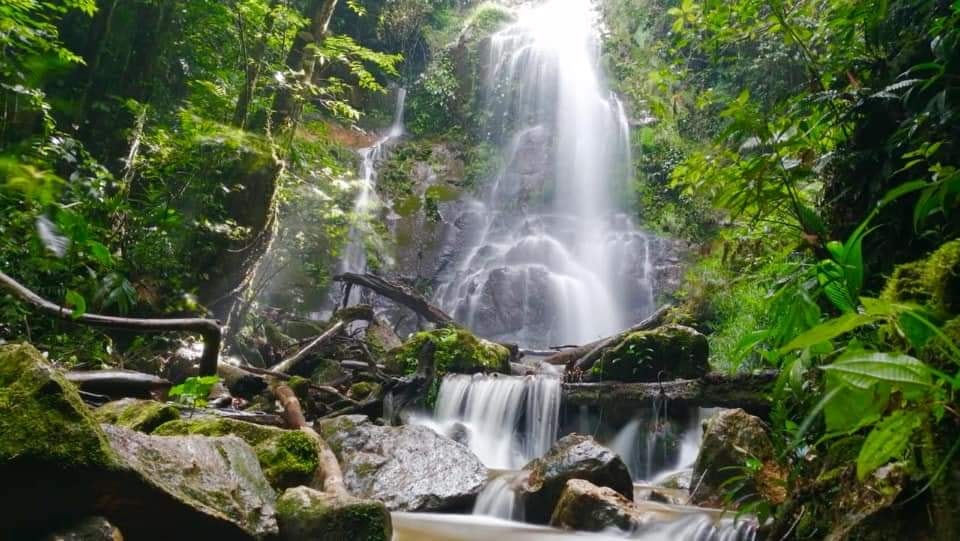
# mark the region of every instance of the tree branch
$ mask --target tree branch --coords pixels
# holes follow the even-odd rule
[[[9,276],[0,271],[0,288],[5,289],[24,302],[32,305],[40,311],[56,318],[75,323],[105,328],[147,332],[190,332],[200,334],[205,342],[198,373],[203,376],[216,375],[222,336],[222,332],[219,322],[213,319],[197,318],[147,319],[109,316],[94,314],[84,314],[74,317],[71,310],[44,299]]]
[[[358,285],[369,289],[380,295],[409,308],[428,321],[440,326],[456,325],[455,321],[441,309],[428,301],[421,295],[407,286],[387,280],[371,273],[362,274],[344,273],[334,277],[333,280],[337,282],[343,282],[349,285]]]

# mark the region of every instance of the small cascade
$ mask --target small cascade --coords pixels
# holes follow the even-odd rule
[[[353,203],[353,223],[348,234],[348,242],[338,272],[350,272],[361,273],[367,271],[367,242],[379,242],[372,228],[384,203],[378,196],[376,190],[377,171],[375,166],[382,158],[389,143],[404,134],[404,112],[406,93],[405,88],[398,88],[394,121],[388,131],[371,146],[359,150],[360,159],[360,168],[359,189]],[[379,255],[386,255],[382,246],[375,246]]]
[[[650,409],[639,410],[635,415],[617,434],[609,443],[609,447],[622,457],[628,468],[634,481],[649,481],[656,482],[691,467],[696,459],[702,437],[702,421],[715,413],[714,409],[697,408],[685,424],[669,418],[665,402],[658,400],[653,400]]]
[[[429,419],[419,419],[415,422],[430,426],[439,432],[464,442],[489,468],[506,469],[517,469],[546,452],[557,438],[561,393],[560,376],[552,372],[528,376],[478,375],[449,375],[444,378],[439,390],[434,416]]]
[[[473,509],[473,515],[485,515],[509,520],[524,521],[523,509],[519,504],[519,498],[514,489],[514,485],[517,479],[517,475],[511,472],[498,476],[491,480],[479,495]]]

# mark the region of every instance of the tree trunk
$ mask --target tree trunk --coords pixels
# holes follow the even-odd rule
[[[370,273],[365,274],[345,273],[332,278],[337,282],[343,282],[349,285],[357,285],[365,287],[389,299],[409,308],[428,321],[440,326],[456,325],[455,321],[438,307],[432,304],[421,295],[412,289],[404,285],[390,281]]]
[[[245,127],[250,105],[254,97],[267,46],[267,41],[275,26],[275,11],[279,4],[278,0],[271,0],[268,12],[264,19],[264,28],[262,34],[248,59],[246,59],[245,80],[233,114],[232,124],[241,129]]]

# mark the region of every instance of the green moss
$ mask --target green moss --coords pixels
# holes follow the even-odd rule
[[[510,374],[509,364],[510,352],[505,346],[484,340],[461,328],[441,328],[417,333],[405,343],[388,354],[387,361],[388,370],[398,373],[409,374],[415,372],[417,365],[417,355],[425,341],[432,341],[436,346],[435,356],[437,373],[441,376],[447,372],[462,373],[495,372]]]
[[[362,400],[370,396],[379,390],[379,385],[375,383],[363,381],[352,384],[348,392],[348,397],[349,397],[355,400]]]
[[[149,400],[125,399],[107,403],[95,410],[94,414],[99,422],[113,424],[145,433],[150,433],[164,423],[179,419],[180,413],[178,409],[171,405]]]
[[[392,535],[392,527],[389,513],[383,503],[372,500],[363,500],[348,496],[336,496],[312,490],[305,487],[299,487],[286,491],[277,501],[277,514],[281,534],[281,538],[291,540],[308,539],[320,541],[388,541]]]
[[[82,401],[76,389],[34,348],[27,344],[0,345],[0,444],[0,464],[21,460],[48,463],[57,468],[73,466],[111,466],[116,464],[115,456],[96,420]]]
[[[600,360],[591,369],[591,375],[604,379],[620,381],[656,381],[661,370],[669,378],[697,378],[709,371],[708,358],[708,347],[706,338],[691,328],[678,325],[665,325],[656,329],[636,332],[629,335],[618,344],[604,353]]]
[[[515,18],[513,14],[507,9],[501,5],[490,2],[485,2],[476,8],[469,22],[469,27],[472,34],[477,37],[485,37],[497,31],[508,23],[512,22]]]
[[[162,436],[183,435],[196,435],[215,436],[234,435],[241,438],[253,447],[265,476],[273,487],[281,489],[308,483],[319,464],[318,449],[308,435],[298,431],[289,431],[230,419],[210,418],[201,418],[168,422],[159,427],[153,434]]]
[[[886,300],[914,302],[925,306],[942,316],[960,314],[960,239],[946,243],[925,259],[897,266],[885,287],[882,296]]]
[[[309,390],[311,383],[309,379],[298,376],[292,376],[287,382],[288,387],[293,390],[297,397],[303,400],[309,397]]]
[[[345,374],[339,363],[330,359],[321,359],[312,373],[310,377],[311,381],[317,384],[322,385],[338,379]]]

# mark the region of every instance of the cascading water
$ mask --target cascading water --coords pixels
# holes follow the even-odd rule
[[[352,211],[353,215],[353,222],[348,235],[348,242],[338,272],[364,273],[367,269],[367,242],[377,242],[377,236],[373,230],[373,223],[383,204],[376,191],[376,165],[390,142],[404,135],[404,112],[406,93],[405,88],[398,88],[394,120],[389,130],[372,145],[359,151],[361,160],[360,167],[359,189],[355,198]],[[385,250],[378,246],[378,252],[381,256],[385,255]]]
[[[456,264],[441,280],[436,299],[448,312],[482,335],[538,347],[561,343],[583,343],[608,335],[649,314],[653,308],[650,243],[626,215],[618,213],[617,199],[625,190],[630,167],[629,129],[622,105],[605,86],[599,66],[599,39],[595,27],[596,15],[589,0],[550,0],[520,8],[517,22],[492,36],[487,63],[485,109],[491,112],[485,131],[490,141],[500,147],[504,165],[489,183],[482,202],[475,202],[468,212],[478,225],[474,237],[467,239]]]

